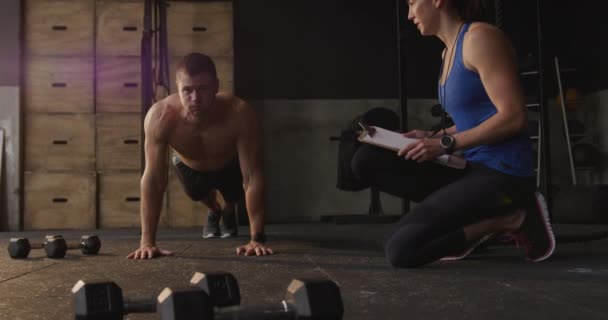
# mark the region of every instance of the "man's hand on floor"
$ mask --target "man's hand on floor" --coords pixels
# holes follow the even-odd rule
[[[160,248],[156,246],[146,245],[142,245],[141,247],[134,251],[130,253],[127,257],[129,259],[151,259],[160,256],[172,256],[173,252],[166,250]]]
[[[236,251],[237,255],[241,255],[250,256],[254,255],[258,256],[269,255],[273,254],[273,250],[269,247],[267,246],[263,243],[251,240],[247,245],[240,246],[236,248]]]

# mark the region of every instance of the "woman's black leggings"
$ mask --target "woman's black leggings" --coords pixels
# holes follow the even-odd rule
[[[398,157],[396,152],[369,145],[361,145],[354,156],[351,165],[354,172],[359,178],[382,191],[417,203],[397,224],[395,230],[385,239],[385,253],[388,260],[394,267],[417,267],[437,260],[465,249],[467,245],[463,228],[467,226],[498,215],[509,213],[516,208],[527,208],[535,205],[535,182],[533,178],[508,175],[479,164],[471,163],[463,170],[450,168],[430,162],[420,163]]]

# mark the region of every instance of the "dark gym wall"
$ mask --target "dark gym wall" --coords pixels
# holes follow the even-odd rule
[[[579,70],[578,77],[580,89],[586,93],[596,92],[608,88],[608,62],[605,58],[608,54],[608,19],[606,19],[606,12],[598,7],[602,2],[592,0],[570,1],[561,0],[557,1],[545,0],[545,11],[543,15],[545,22],[545,32],[548,51],[558,56],[564,63]]]
[[[20,24],[20,0],[3,0],[2,10],[0,10],[0,38],[2,41],[2,45],[0,45],[0,86],[19,86],[19,70],[20,64],[19,60],[20,48],[20,36],[18,27]]]
[[[235,0],[235,82],[237,94],[252,99],[321,99],[398,98],[398,92],[396,0]]]
[[[588,93],[608,88],[608,63],[605,58],[608,51],[608,43],[605,39],[608,33],[608,21],[605,17],[605,12],[598,9],[598,2],[591,0],[572,1],[558,0],[540,0],[541,37],[544,59],[547,67],[545,80],[548,81],[549,96],[556,95],[557,85],[554,64],[554,56],[559,58],[561,67],[573,67],[577,69],[578,87]],[[522,58],[528,54],[537,52],[536,33],[536,1],[524,0],[503,0],[505,31],[513,44],[522,63]]]
[[[21,190],[21,165],[20,156],[21,152],[20,127],[20,88],[20,58],[21,0],[4,0],[0,12],[0,38],[3,42],[0,46],[0,128],[4,133],[4,145],[2,167],[0,167],[0,214],[0,230],[19,230],[21,222],[20,216],[21,210],[20,194]]]

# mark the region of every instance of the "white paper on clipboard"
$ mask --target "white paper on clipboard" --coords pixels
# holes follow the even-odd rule
[[[395,151],[399,150],[410,143],[418,141],[418,139],[404,137],[401,133],[396,132],[375,126],[364,126],[368,129],[362,131],[358,138],[360,142],[378,146]],[[464,158],[453,155],[444,154],[438,157],[434,162],[438,163],[442,165],[458,169],[463,169],[466,165],[466,161]],[[368,130],[371,128],[373,132],[371,136]]]

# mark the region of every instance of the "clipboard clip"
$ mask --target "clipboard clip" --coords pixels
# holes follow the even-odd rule
[[[374,127],[370,126],[367,125],[361,122],[357,123],[368,133],[371,138],[376,132],[376,129]]]

